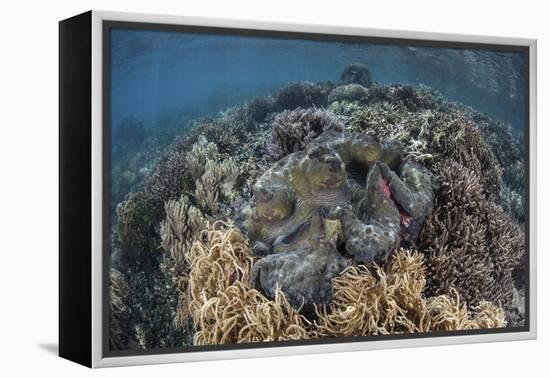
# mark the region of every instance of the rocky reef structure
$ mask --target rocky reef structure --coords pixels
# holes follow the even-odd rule
[[[278,92],[276,99],[276,106],[279,111],[287,109],[288,110],[294,110],[298,108],[323,107],[327,105],[328,97],[329,92],[334,88],[334,84],[330,82],[324,82],[316,83],[306,81],[300,82],[292,83]]]
[[[362,102],[369,98],[369,92],[366,88],[359,84],[349,84],[345,85],[342,85],[335,88],[329,93],[328,100],[329,104],[336,102],[346,101],[349,102]]]
[[[341,74],[340,78],[343,84],[358,84],[364,87],[369,87],[373,84],[370,71],[367,65],[363,63],[351,63],[344,68]]]
[[[254,197],[251,204],[244,209],[242,225],[252,243],[252,248],[257,256],[265,256],[256,263],[251,275],[253,284],[271,298],[280,287],[294,306],[329,303],[332,297],[330,280],[351,263],[343,256],[351,256],[356,263],[383,262],[391,251],[400,244],[402,233],[409,240],[415,240],[419,225],[432,207],[434,186],[428,170],[412,160],[402,161],[400,146],[390,141],[381,141],[363,134],[327,131],[305,146],[305,150],[292,153],[276,163],[259,178],[254,187]],[[342,230],[334,234],[326,231],[331,220]]]

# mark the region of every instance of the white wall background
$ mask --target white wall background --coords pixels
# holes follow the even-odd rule
[[[541,195],[548,186],[548,166],[550,160],[547,104],[550,100],[550,75],[546,72],[550,59],[546,44],[550,39],[549,12],[543,1],[529,0],[518,1],[438,0],[367,1],[335,0],[329,2],[290,0],[255,1],[238,0],[224,1],[205,0],[185,1],[151,0],[97,1],[12,1],[4,1],[1,7],[0,108],[0,242],[0,375],[4,377],[31,376],[81,377],[88,376],[114,377],[126,374],[135,377],[206,377],[286,377],[297,376],[320,377],[353,377],[398,376],[405,377],[541,376],[548,364],[549,337],[548,296],[549,278],[544,251],[548,235],[546,215],[548,202]],[[58,20],[91,9],[115,10],[305,23],[314,23],[364,27],[539,38],[539,88],[538,95],[539,117],[539,283],[539,339],[535,341],[396,350],[157,366],[91,371],[56,357],[57,331],[57,194],[57,137]]]

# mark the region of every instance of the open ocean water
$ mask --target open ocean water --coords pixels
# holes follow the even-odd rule
[[[348,63],[361,62],[369,66],[374,82],[381,84],[395,83],[416,86],[423,84],[435,88],[451,101],[457,101],[508,123],[519,132],[523,131],[525,113],[524,98],[526,92],[524,77],[526,58],[524,53],[482,50],[419,47],[360,43],[348,43],[274,38],[116,29],[111,33],[111,124],[115,135],[117,126],[124,117],[132,116],[143,121],[152,134],[182,123],[181,121],[214,114],[231,106],[243,103],[257,96],[271,93],[294,81],[338,81],[341,71]],[[113,145],[125,142],[113,140]]]

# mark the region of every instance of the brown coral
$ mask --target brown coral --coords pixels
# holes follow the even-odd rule
[[[317,320],[311,321],[289,305],[283,292],[278,289],[274,299],[270,300],[247,284],[254,258],[245,240],[236,228],[218,221],[202,233],[200,240],[196,241],[187,255],[191,266],[188,305],[179,309],[181,317],[191,316],[197,331],[194,337],[194,344],[199,345],[267,341],[292,340],[333,336],[351,336],[385,334],[400,332],[421,332],[504,327],[504,310],[487,302],[481,302],[479,306],[469,311],[456,292],[427,299],[423,295],[425,284],[425,271],[422,254],[405,250],[397,251],[385,268],[375,267],[373,271],[363,266],[352,266],[333,280],[335,294],[332,304],[317,309]]]
[[[186,252],[191,246],[193,242],[202,230],[206,228],[207,220],[200,210],[191,204],[187,196],[183,196],[178,200],[169,200],[165,205],[166,219],[160,223],[161,247],[168,252],[171,260],[170,264],[175,270],[174,274],[179,275],[184,272],[186,265]]]
[[[338,336],[354,336],[414,332],[420,332],[501,327],[505,325],[503,310],[487,302],[482,303],[470,313],[455,292],[453,297],[443,295],[427,299],[422,295],[425,284],[424,267],[420,253],[400,249],[385,268],[377,267],[372,271],[363,266],[350,267],[338,277],[333,279],[335,293],[333,304],[318,309],[318,319],[314,323],[313,335],[317,337]]]
[[[434,120],[433,125],[430,130],[430,139],[429,146],[430,150],[443,156],[447,159],[451,159],[459,163],[465,167],[475,172],[479,177],[485,193],[490,196],[498,197],[500,193],[502,184],[502,170],[494,154],[489,146],[485,141],[479,129],[474,122],[465,115],[460,113],[450,115],[452,116],[440,114]]]
[[[250,273],[254,259],[246,240],[235,227],[221,222],[217,222],[203,232],[200,240],[196,241],[188,252],[187,257],[191,268],[189,275],[189,301],[186,307],[180,307],[180,318],[185,318],[188,314],[192,317],[196,330],[193,342],[197,345],[300,339],[307,337],[306,329],[307,320],[289,305],[283,293],[278,290],[274,300],[270,300],[248,285]]]
[[[288,110],[278,114],[274,118],[271,138],[266,147],[267,154],[274,159],[277,160],[287,155],[304,149],[305,145],[324,131],[329,130],[342,131],[346,128],[341,120],[331,112],[312,108],[304,109]]]
[[[428,292],[433,295],[446,294],[450,288],[455,288],[460,295],[471,307],[485,301],[499,303],[506,309],[511,308],[514,283],[512,272],[519,264],[524,251],[524,233],[503,209],[485,196],[479,176],[472,170],[452,161],[446,161],[437,167],[442,182],[441,189],[433,212],[427,219],[420,238],[420,244],[426,253],[428,270]]]

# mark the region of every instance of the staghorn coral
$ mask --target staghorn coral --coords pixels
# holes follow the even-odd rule
[[[266,146],[267,155],[273,159],[277,160],[291,153],[299,151],[304,149],[305,145],[324,131],[328,130],[343,131],[346,127],[337,116],[330,112],[310,108],[312,109],[304,109],[288,110],[276,115],[273,122],[271,137]]]
[[[333,302],[330,306],[324,306],[317,309],[318,319],[314,321],[312,337],[356,336],[385,334],[503,327],[505,323],[503,310],[489,303],[485,302],[471,312],[467,310],[465,305],[460,303],[458,296],[452,297],[440,296],[427,299],[422,295],[425,284],[425,270],[421,254],[407,250],[398,250],[384,269],[375,265],[373,272],[364,266],[354,266],[349,268],[333,280],[335,294]]]
[[[447,159],[452,159],[467,168],[474,171],[481,179],[485,194],[498,198],[502,184],[502,173],[501,168],[491,149],[485,141],[478,127],[469,119],[460,113],[449,114],[441,114],[435,118],[430,131],[430,137],[429,148]]]
[[[441,179],[441,190],[437,197],[435,208],[426,221],[419,242],[426,254],[428,270],[428,292],[433,295],[446,294],[450,288],[455,288],[460,295],[471,307],[485,301],[501,304],[507,310],[512,307],[512,294],[514,286],[513,271],[520,263],[524,250],[524,233],[504,210],[485,195],[479,176],[473,171],[453,161],[446,161],[438,166],[437,171]]]
[[[288,304],[283,293],[278,290],[273,301],[269,300],[259,292],[248,285],[254,257],[249,248],[246,240],[234,226],[219,221],[209,226],[188,252],[187,256],[190,267],[189,278],[189,301],[186,306],[180,306],[180,318],[192,317],[195,329],[194,345],[204,345],[245,342],[285,340],[307,338],[307,320]]]

